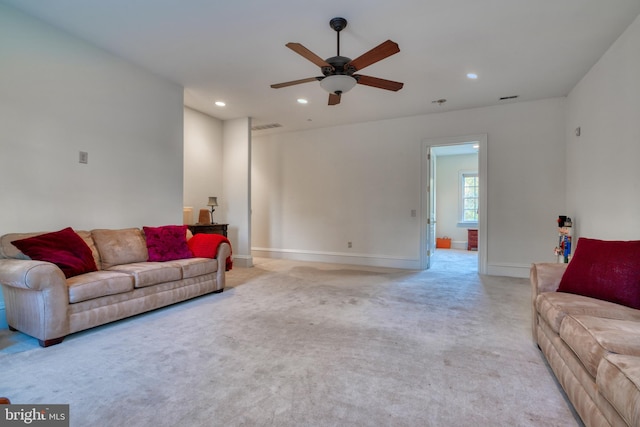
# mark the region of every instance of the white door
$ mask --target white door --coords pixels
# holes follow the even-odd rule
[[[436,243],[436,201],[435,193],[436,189],[435,182],[435,157],[432,153],[432,148],[428,146],[426,166],[427,170],[426,177],[427,181],[426,190],[426,210],[427,214],[426,223],[426,251],[424,268],[429,269],[433,262],[433,257],[435,253]]]

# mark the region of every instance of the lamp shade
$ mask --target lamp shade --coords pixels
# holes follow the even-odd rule
[[[214,207],[218,206],[217,197],[209,197],[209,199],[207,205],[208,206]]]
[[[322,79],[320,83],[321,87],[330,93],[340,94],[345,93],[352,89],[356,85],[357,81],[354,77],[346,75],[332,75],[326,77]]]

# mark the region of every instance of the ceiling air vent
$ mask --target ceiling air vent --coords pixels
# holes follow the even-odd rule
[[[252,126],[251,130],[254,131],[264,130],[269,129],[275,128],[282,127],[282,125],[278,123],[270,123],[272,124],[268,124]]]

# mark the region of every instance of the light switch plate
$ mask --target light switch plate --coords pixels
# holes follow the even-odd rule
[[[79,163],[88,164],[88,152],[82,151],[80,151],[79,154]]]

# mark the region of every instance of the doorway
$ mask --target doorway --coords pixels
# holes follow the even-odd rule
[[[451,257],[438,257],[438,251],[442,254],[446,249],[436,248],[436,238],[450,237],[451,241],[451,251],[467,250],[469,230],[477,230],[477,270],[481,275],[486,273],[486,202],[487,186],[486,173],[487,157],[486,153],[487,139],[486,134],[423,140],[421,191],[422,197],[421,236],[421,268],[427,269],[440,258],[444,262]],[[465,192],[464,183],[475,183],[472,177],[476,177],[476,200],[465,200]],[[467,187],[467,196],[471,193]],[[478,215],[473,218],[472,213]]]

